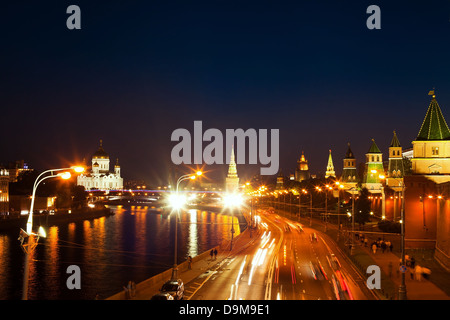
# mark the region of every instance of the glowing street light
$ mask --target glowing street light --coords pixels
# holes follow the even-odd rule
[[[177,274],[178,270],[177,263],[177,236],[178,230],[177,232],[178,218],[179,212],[183,207],[187,201],[186,195],[179,195],[179,185],[182,181],[187,180],[194,180],[203,174],[202,171],[196,171],[196,174],[189,174],[183,175],[177,179],[176,190],[175,194],[171,194],[169,197],[169,201],[170,205],[175,211],[176,216],[175,217],[175,234],[174,257],[174,264],[172,272],[172,279],[177,279]]]
[[[26,226],[26,232],[22,228],[19,235],[19,240],[25,253],[25,260],[23,282],[22,300],[28,300],[29,261],[29,257],[36,247],[38,243],[39,237],[45,237],[46,235],[45,231],[41,226],[39,229],[37,234],[32,232],[33,222],[33,213],[37,187],[43,181],[52,178],[61,178],[65,180],[70,179],[71,175],[70,170],[80,173],[84,171],[84,167],[80,166],[74,166],[69,168],[53,169],[47,170],[38,175],[34,183],[32,192],[30,209]],[[27,239],[26,244],[24,244],[25,239]]]
[[[227,193],[223,198],[223,203],[225,208],[229,208],[229,209],[231,213],[234,208],[239,208],[242,204],[244,199],[243,198],[242,194],[238,193]],[[230,252],[232,249],[233,242],[234,232],[235,234],[234,225],[234,216],[232,216],[231,233]]]

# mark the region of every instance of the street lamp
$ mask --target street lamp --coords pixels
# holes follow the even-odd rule
[[[243,199],[242,194],[238,193],[229,193],[224,196],[223,201],[225,208],[229,208],[231,214],[234,208],[239,208],[243,202]],[[235,216],[231,215],[232,219],[231,230],[231,234],[230,251],[232,250],[234,234],[235,233],[234,226],[234,217]]]
[[[37,234],[32,232],[33,226],[33,213],[37,187],[43,181],[52,178],[58,177],[65,180],[70,179],[71,175],[70,170],[80,173],[84,171],[84,167],[78,166],[72,166],[74,167],[47,170],[38,175],[34,183],[32,192],[30,209],[26,225],[26,231],[20,229],[19,240],[25,253],[23,283],[22,300],[28,300],[29,263],[30,256],[34,251],[38,243],[39,237],[46,237],[45,231],[41,226],[39,229]],[[49,174],[51,175],[44,176],[44,175]]]
[[[352,233],[351,250],[350,255],[353,255],[354,253],[355,247],[355,243],[354,239],[355,239],[354,235],[355,231],[355,204],[354,200],[355,196],[355,189],[357,192],[357,188],[353,187],[354,188],[351,188],[347,191],[353,191],[349,193],[353,194],[352,195],[352,215],[351,213],[352,221]]]
[[[177,232],[178,218],[179,212],[186,202],[186,196],[179,194],[179,185],[182,181],[187,180],[194,180],[198,177],[202,175],[202,171],[198,171],[194,174],[187,174],[182,176],[178,178],[176,186],[176,190],[175,194],[171,194],[169,197],[169,202],[172,208],[175,209],[175,233],[174,256],[174,264],[172,272],[172,279],[177,279],[177,273],[178,269],[177,264],[177,236],[178,230]]]
[[[340,193],[341,189],[344,189],[344,185],[337,181],[336,180],[336,184],[338,187],[338,208],[337,212],[338,216],[338,228],[337,241],[339,241],[341,229],[340,222]]]
[[[390,177],[390,179],[393,179],[400,183],[402,199],[401,204],[401,218],[400,222],[401,232],[401,262],[402,266],[406,266],[405,251],[405,200],[406,202],[405,195],[405,186],[404,181],[396,178]],[[405,280],[406,275],[405,272],[402,272],[401,283],[399,287],[398,296],[398,300],[407,300],[406,279]],[[387,177],[381,174],[380,173],[379,178],[383,180]]]

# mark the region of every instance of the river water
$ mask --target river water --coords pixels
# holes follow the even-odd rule
[[[47,238],[40,238],[39,243],[30,260],[29,283],[28,298],[49,300],[60,299],[104,299],[120,291],[130,280],[137,283],[172,267],[174,262],[175,223],[175,215],[169,211],[143,206],[134,206],[130,208],[110,207],[116,215],[46,227]],[[185,261],[189,255],[194,256],[230,239],[231,235],[231,216],[215,212],[191,209],[181,212],[178,227],[178,263]],[[0,299],[21,299],[23,279],[24,254],[18,240],[18,229],[0,233]],[[68,289],[66,283],[71,274],[67,273],[67,268],[71,265],[78,265],[81,271],[81,289]],[[235,237],[241,232],[236,217],[234,223]]]

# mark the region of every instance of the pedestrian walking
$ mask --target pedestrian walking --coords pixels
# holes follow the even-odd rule
[[[376,243],[373,243],[372,246],[372,250],[374,254],[376,254],[377,248],[377,247]]]
[[[390,247],[391,243],[388,239],[388,241],[386,241],[386,249],[390,251]]]
[[[391,241],[389,246],[390,252],[393,252],[393,244]]]
[[[422,279],[422,268],[418,265],[416,265],[414,269],[415,276],[416,280],[421,281]]]
[[[384,253],[386,249],[386,244],[383,240],[381,243],[382,254],[383,253]]]
[[[210,252],[211,260],[213,259],[214,250],[212,248]]]
[[[368,240],[367,236],[364,240],[364,246],[367,247],[368,241]]]
[[[217,254],[218,253],[216,248],[215,250],[214,248],[214,260],[216,260]]]
[[[416,258],[412,257],[411,256],[410,263],[411,268],[414,268],[415,266],[415,259]]]

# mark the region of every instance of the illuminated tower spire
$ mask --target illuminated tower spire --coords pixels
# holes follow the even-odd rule
[[[356,159],[351,149],[350,144],[349,142],[347,151],[343,160],[343,170],[341,178],[341,183],[343,183],[345,188],[345,189],[349,190],[357,187],[357,185],[359,181],[358,173],[356,167]]]
[[[329,155],[327,167],[326,171],[325,178],[332,177],[336,177],[333,163],[332,159],[331,150],[329,150]]]
[[[309,179],[310,177],[308,162],[305,157],[303,150],[300,158],[297,162],[297,166],[295,172],[295,180],[300,182],[301,181]]]
[[[236,162],[235,161],[234,146],[232,146],[229,165],[228,172],[228,174],[226,178],[226,191],[229,192],[234,192],[238,190],[239,184],[239,178],[237,174]]]

